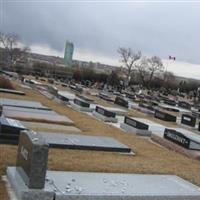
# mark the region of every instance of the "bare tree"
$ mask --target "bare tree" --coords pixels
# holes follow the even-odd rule
[[[126,67],[128,72],[127,73],[127,79],[130,80],[131,74],[133,71],[135,67],[136,61],[138,61],[141,57],[141,53],[140,51],[136,52],[134,52],[130,49],[132,48],[124,48],[120,47],[118,50],[118,52],[120,56],[120,61],[124,66],[125,67]]]
[[[136,65],[136,69],[137,69],[141,80],[143,85],[147,87],[151,84],[155,74],[158,72],[162,72],[164,68],[164,67],[160,58],[156,56],[154,56],[150,58],[143,57]]]
[[[19,43],[19,39],[18,35],[14,34],[7,34],[0,32],[0,45],[2,45],[5,49],[8,56],[8,66],[12,68],[16,61],[21,59],[24,58],[25,54],[29,51],[30,51],[29,47],[25,46],[26,47],[20,48],[18,47]]]

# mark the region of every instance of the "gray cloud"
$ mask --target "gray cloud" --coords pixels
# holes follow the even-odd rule
[[[117,57],[116,49],[120,46],[130,47],[135,50],[141,50],[144,54],[155,55],[165,58],[170,54],[175,55],[178,59],[196,63],[200,63],[200,42],[199,38],[200,32],[200,28],[199,24],[200,18],[200,3],[173,3],[159,2],[161,3],[145,2],[140,3],[134,2],[98,2],[94,3],[88,2],[68,2],[63,1],[57,2],[45,1],[41,2],[37,1],[28,2],[22,1],[8,1],[3,1],[2,7],[3,15],[0,29],[6,32],[14,32],[20,35],[24,42],[28,44],[47,44],[54,50],[62,51],[66,40],[70,40],[74,42],[75,46],[80,49],[85,49],[92,52],[111,57]]]

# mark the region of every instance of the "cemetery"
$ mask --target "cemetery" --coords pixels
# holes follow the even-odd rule
[[[29,99],[29,92],[23,98],[16,94],[6,94],[0,97],[0,103],[2,110],[2,115],[0,119],[0,150],[10,148],[12,153],[18,144],[17,160],[15,164],[14,155],[9,158],[11,165],[3,168],[5,176],[0,184],[6,185],[11,200],[15,195],[17,200],[40,199],[90,199],[143,199],[148,200],[161,199],[200,199],[199,189],[200,181],[198,177],[179,162],[176,158],[182,159],[194,169],[199,169],[200,147],[200,139],[197,134],[180,127],[182,124],[193,127],[199,122],[197,118],[193,117],[192,112],[184,106],[174,106],[179,110],[177,115],[172,105],[160,103],[152,97],[147,95],[138,95],[138,102],[128,97],[125,98],[116,93],[114,102],[100,97],[94,97],[85,93],[79,95],[63,89],[59,86],[58,92],[50,91],[51,87],[45,88],[46,95],[41,93],[41,87],[34,88],[34,95]],[[181,167],[184,173],[188,175],[187,181],[183,179],[182,174],[177,171],[170,172],[170,162],[177,169]],[[142,174],[139,168],[131,168],[129,172],[128,166],[135,162],[142,167]],[[76,170],[67,166],[68,161],[77,165]],[[90,167],[91,163],[87,161],[86,157],[94,159],[93,169]],[[106,167],[100,163],[105,159],[109,163]],[[24,88],[20,86],[17,90],[33,90],[30,88]],[[160,170],[160,159],[166,167]],[[181,124],[177,123],[178,116],[182,116]],[[149,140],[137,136],[148,136]],[[195,161],[187,160],[187,157],[197,160]],[[143,152],[146,157],[146,162],[142,156]],[[52,94],[52,98],[48,98],[48,94]],[[137,116],[137,112],[144,114]],[[154,120],[153,113],[158,120]],[[42,156],[36,160],[38,154]],[[181,153],[186,157],[179,157]],[[63,101],[70,104],[62,104]],[[56,98],[62,100],[57,102]],[[92,90],[91,94],[96,92]],[[167,124],[163,123],[163,119]]]
[[[22,200],[31,199],[43,200],[44,199],[50,200],[63,199],[97,199],[135,199],[157,199],[162,200],[169,199],[176,200],[187,199],[198,200],[200,197],[200,188],[181,178],[173,175],[146,175],[136,174],[104,173],[59,171],[51,171],[47,170],[48,154],[48,145],[42,135],[31,132],[22,132],[20,136],[20,140],[18,148],[16,167],[7,166],[7,178],[10,185],[11,185],[12,191],[17,197],[17,198]]]

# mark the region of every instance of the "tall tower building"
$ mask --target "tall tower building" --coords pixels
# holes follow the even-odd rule
[[[64,58],[64,64],[67,65],[71,65],[72,63],[72,59],[73,55],[74,47],[73,43],[69,42],[70,41],[66,41],[65,49]]]

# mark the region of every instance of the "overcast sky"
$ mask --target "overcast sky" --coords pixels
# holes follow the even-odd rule
[[[98,61],[110,64],[118,64],[117,48],[120,46],[126,47],[130,47],[134,50],[141,50],[144,55],[157,55],[164,59],[171,55],[176,56],[178,60],[187,62],[200,64],[200,2],[159,2],[145,1],[141,2],[131,1],[99,1],[95,3],[91,1],[47,1],[20,1],[0,0],[1,4],[0,17],[1,17],[0,30],[6,32],[14,32],[18,34],[25,43],[31,46],[32,50],[41,53],[63,56],[65,41],[69,40],[73,42],[75,46],[75,53],[74,57],[77,59]]]

